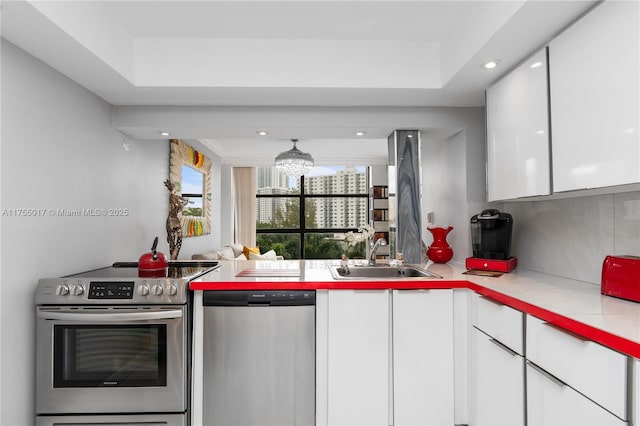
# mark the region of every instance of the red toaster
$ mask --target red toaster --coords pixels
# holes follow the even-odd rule
[[[606,256],[603,263],[601,282],[601,294],[611,296],[636,302],[640,302],[640,257],[636,256]]]

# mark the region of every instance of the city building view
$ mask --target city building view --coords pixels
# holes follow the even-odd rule
[[[316,167],[306,176],[293,178],[274,167],[258,167],[256,171],[257,186],[256,201],[256,217],[257,241],[262,250],[273,249],[286,258],[339,258],[342,253],[355,257],[364,257],[365,243],[350,245],[343,240],[346,232],[355,232],[368,223],[368,175],[367,168],[363,166]]]

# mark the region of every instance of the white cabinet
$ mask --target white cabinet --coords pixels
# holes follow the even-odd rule
[[[328,425],[389,425],[389,356],[390,350],[389,341],[389,313],[390,299],[388,290],[332,290],[328,292],[327,343],[322,346],[326,349],[327,374],[326,385],[326,417]]]
[[[524,355],[523,327],[524,321],[522,312],[489,298],[476,293],[474,300],[472,320],[474,325],[482,331],[496,339],[520,355]]]
[[[636,425],[640,425],[640,359],[633,359],[633,367],[634,375],[632,379],[632,383],[631,394],[633,403],[631,409],[633,418],[632,419],[631,424]]]
[[[603,187],[640,182],[640,113],[639,109],[640,41],[639,27],[640,5],[637,1],[610,1],[605,1],[552,41],[549,46],[553,175],[553,192]]]
[[[509,307],[476,295],[473,301],[473,319],[471,363],[471,401],[472,425],[483,426],[512,426],[525,425],[524,360],[522,351],[523,345],[523,313]]]
[[[409,425],[454,425],[454,401],[453,304],[453,290],[443,289],[441,290],[393,290],[393,422],[394,426]]]
[[[511,199],[522,197],[550,194],[550,167],[549,128],[548,115],[549,111],[547,65],[547,52],[545,48],[535,54],[513,71],[487,90],[486,96],[487,114],[487,179],[488,201]]]
[[[432,290],[338,290],[318,291],[316,301],[316,385],[316,425],[453,425],[454,418],[453,289]]]
[[[518,354],[491,337],[474,327],[473,331],[474,363],[474,418],[473,425],[496,425],[512,426],[524,424],[524,387],[523,358]]]
[[[527,402],[528,426],[611,426],[626,425],[627,381],[627,357],[595,343],[570,334],[532,316],[527,316]]]
[[[534,364],[527,364],[527,386],[528,426],[616,426],[627,425],[627,423],[618,418],[603,408],[579,393],[565,383],[556,378]]]

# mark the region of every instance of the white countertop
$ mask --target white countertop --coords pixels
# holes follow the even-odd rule
[[[488,277],[463,274],[466,270],[463,264],[456,263],[423,265],[427,269],[440,275],[443,279],[400,280],[396,281],[337,281],[332,279],[328,266],[340,262],[322,260],[261,261],[221,261],[222,266],[192,282],[191,290],[240,289],[290,289],[299,287],[318,289],[378,289],[382,288],[399,289],[422,288],[468,288],[550,322],[640,359],[640,303],[622,300],[600,294],[600,286],[588,283],[521,269],[516,269],[499,277]],[[250,270],[259,276],[263,270],[265,276],[236,277],[240,272]],[[267,276],[280,274],[290,276]]]

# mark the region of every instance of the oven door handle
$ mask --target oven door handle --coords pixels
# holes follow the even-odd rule
[[[111,312],[105,313],[88,313],[76,312],[46,311],[38,311],[38,317],[48,320],[56,320],[84,322],[88,321],[103,322],[143,321],[152,320],[159,320],[183,318],[182,310],[178,309],[174,310],[169,310],[145,312],[133,312],[115,313]]]

